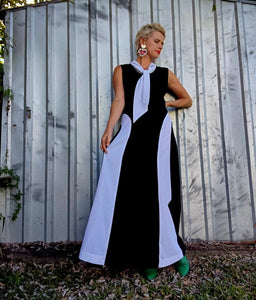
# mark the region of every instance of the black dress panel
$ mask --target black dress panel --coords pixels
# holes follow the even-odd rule
[[[130,267],[135,267],[139,269],[162,267],[175,263],[182,258],[185,252],[185,246],[178,234],[180,217],[180,191],[179,164],[177,148],[170,117],[166,109],[164,98],[165,93],[169,91],[168,86],[168,69],[159,67],[149,69],[149,82],[147,71],[143,73],[134,68],[133,64],[122,65],[122,73],[125,101],[125,105],[122,116],[120,130],[110,144],[108,154],[104,154],[102,166],[93,204],[88,222],[79,256],[82,260],[101,265],[105,265],[120,269]],[[150,82],[149,102],[146,107],[140,96],[144,90],[140,90]],[[134,111],[136,118],[134,122],[133,115]]]
[[[134,266],[139,268],[154,267],[158,267],[159,247],[159,222],[157,160],[158,143],[161,127],[167,112],[165,105],[164,96],[168,88],[168,69],[157,67],[155,71],[150,74],[150,100],[147,112],[140,117],[132,126],[130,137],[129,137],[123,158],[118,187],[112,228],[110,238],[106,261],[106,265],[122,268]],[[141,75],[132,65],[122,65],[123,83],[125,94],[125,107],[123,112],[133,119],[133,103],[135,88],[138,81]]]

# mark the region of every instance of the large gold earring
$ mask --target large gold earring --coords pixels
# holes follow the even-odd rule
[[[141,56],[142,57],[146,55],[147,53],[146,45],[145,44],[141,44],[141,45],[137,52],[139,56]]]

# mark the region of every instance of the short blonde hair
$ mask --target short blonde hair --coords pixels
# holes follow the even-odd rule
[[[153,23],[151,24],[147,24],[141,27],[139,31],[138,30],[135,41],[136,52],[140,47],[140,38],[147,39],[151,36],[153,32],[157,31],[163,34],[165,38],[165,29],[158,23]]]

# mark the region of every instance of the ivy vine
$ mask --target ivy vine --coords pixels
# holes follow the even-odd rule
[[[10,216],[12,222],[14,222],[17,218],[22,206],[21,203],[21,198],[22,194],[19,188],[20,177],[16,174],[14,170],[7,167],[7,162],[4,166],[0,166],[0,186],[10,190],[10,198],[15,201],[15,205],[13,210]],[[5,30],[5,26],[3,20],[0,20],[0,102],[2,103],[4,96],[8,102],[5,109],[7,116],[11,107],[11,103],[14,99],[13,92],[11,88],[4,88],[3,82],[4,70],[4,57],[9,54],[9,48],[14,46],[13,40],[6,34]],[[2,231],[5,225],[7,215],[6,217],[0,210],[0,221],[2,224]]]
[[[12,89],[8,87],[8,88],[5,89],[3,84],[4,68],[4,57],[9,54],[9,48],[14,46],[14,41],[6,34],[5,30],[5,26],[2,20],[0,20],[0,90],[1,102],[4,97],[6,97],[7,101],[6,111],[7,115],[9,111],[11,106],[11,103],[14,99],[14,95]]]
[[[20,190],[19,186],[20,178],[13,169],[10,169],[6,166],[2,166],[4,167],[0,167],[0,178],[5,188],[9,188],[11,192],[10,197],[11,195],[11,199],[15,201],[15,207],[13,213],[12,211],[11,220],[13,223],[17,218],[22,206],[20,200],[21,202],[21,196],[23,195]],[[5,223],[6,219],[6,215],[5,217],[1,211],[0,213],[0,220],[2,223],[2,231],[4,228]]]

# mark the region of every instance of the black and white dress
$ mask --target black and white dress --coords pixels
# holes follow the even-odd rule
[[[176,143],[173,133],[171,120],[165,106],[164,96],[168,89],[168,69],[159,67],[152,63],[146,71],[134,60],[131,64],[122,65],[122,72],[125,97],[125,105],[121,119],[120,130],[114,138],[108,148],[108,154],[104,154],[103,163],[92,209],[85,233],[79,257],[83,260],[95,264],[104,265],[121,268],[131,267],[144,268],[152,268],[168,266],[178,261],[184,256],[185,247],[178,234],[180,217],[180,188],[178,155]]]

